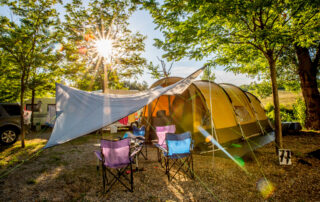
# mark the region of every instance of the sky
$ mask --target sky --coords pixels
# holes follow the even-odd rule
[[[152,61],[154,65],[160,64],[157,57],[161,58],[161,57],[165,52],[153,46],[154,38],[164,39],[160,31],[155,29],[156,25],[154,24],[151,16],[148,11],[142,10],[138,10],[133,14],[129,20],[130,24],[129,28],[133,31],[138,31],[142,34],[147,36],[144,56],[145,56],[148,61]],[[206,61],[201,61],[189,60],[187,57],[179,61],[175,61],[173,64],[171,76],[185,77],[203,66]],[[254,81],[254,79],[250,78],[243,74],[239,74],[235,75],[234,73],[224,71],[222,67],[217,67],[214,71],[216,78],[215,83],[231,83],[237,85],[248,84]],[[146,81],[150,85],[157,80],[152,79],[150,74],[147,70],[141,78],[141,79]],[[171,62],[169,62],[167,66],[170,66]]]
[[[153,46],[154,40],[156,38],[164,39],[160,31],[155,29],[156,25],[154,24],[151,16],[148,11],[142,10],[138,10],[129,18],[129,29],[135,32],[139,32],[148,37],[145,41],[145,52],[143,55],[147,60],[153,62],[154,65],[161,65],[157,57],[161,58],[161,57],[165,52]],[[174,62],[172,67],[171,76],[185,77],[203,66],[206,61],[200,61],[190,60],[187,58],[182,59],[182,60]],[[214,71],[216,78],[215,83],[231,83],[237,85],[248,84],[255,80],[250,78],[243,74],[238,74],[236,75],[231,72],[224,71],[222,67],[217,67]],[[139,82],[146,81],[149,86],[157,80],[151,79],[151,74],[146,70],[142,76],[137,78]],[[9,9],[4,7],[0,7],[0,14],[11,18]],[[63,5],[62,7],[61,5],[57,7],[58,12],[63,15],[64,11]],[[69,0],[65,0],[64,3],[71,1]],[[167,66],[168,66],[172,63],[170,61]]]

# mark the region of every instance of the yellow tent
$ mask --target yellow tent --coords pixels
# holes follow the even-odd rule
[[[243,139],[271,132],[272,128],[267,118],[259,100],[252,94],[242,91],[240,88],[230,84],[217,84],[210,81],[200,81],[195,81],[183,94],[170,96],[166,95],[160,97],[145,107],[142,114],[144,123],[147,127],[147,136],[148,140],[156,139],[155,131],[155,127],[173,124],[176,125],[177,133],[187,131],[191,131],[196,147],[204,150],[204,146],[208,146],[198,129],[199,125],[215,136],[220,144],[232,143]],[[182,79],[178,77],[170,77],[159,80],[152,85],[151,88],[159,85],[164,86],[170,85]]]

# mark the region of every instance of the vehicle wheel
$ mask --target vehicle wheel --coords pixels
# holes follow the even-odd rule
[[[18,140],[19,131],[15,128],[11,127],[4,127],[4,128],[0,130],[0,140],[1,144],[6,145],[10,145],[14,143]]]

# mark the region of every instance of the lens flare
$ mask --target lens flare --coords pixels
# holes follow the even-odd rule
[[[243,164],[237,160],[229,153],[212,137],[209,133],[200,126],[198,126],[198,128],[200,132],[205,138],[209,140],[216,146],[221,150],[232,160],[244,171],[248,174],[248,172],[244,166],[244,161]]]
[[[244,160],[242,158],[238,156],[234,156],[235,160],[239,163],[237,164],[243,167],[245,164]]]
[[[211,142],[212,136],[207,136],[205,139],[206,144],[207,143]]]
[[[100,39],[95,41],[95,45],[94,45],[98,53],[101,57],[108,58],[110,55],[111,57],[112,51],[112,40],[106,39]]]
[[[239,144],[231,144],[232,147],[237,148],[241,148],[243,146]]]
[[[263,178],[261,179],[257,182],[257,189],[259,190],[263,197],[265,199],[269,198],[273,193],[275,189],[275,188],[271,182]]]
[[[78,50],[79,53],[83,55],[86,55],[87,51],[87,48],[85,47],[80,47]]]

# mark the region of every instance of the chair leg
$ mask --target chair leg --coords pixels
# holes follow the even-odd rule
[[[161,162],[160,151],[158,148],[157,150],[158,162]]]
[[[104,165],[102,165],[101,174],[102,172],[103,183],[102,181],[103,185],[103,193],[105,193],[105,189],[106,183],[105,185],[106,179],[106,174]]]
[[[137,154],[135,158],[136,158],[135,164],[136,166],[136,170],[138,173],[139,169],[139,164],[138,160],[138,156]]]
[[[169,158],[167,158],[166,161],[166,173],[168,177],[168,181],[170,182],[170,174],[169,165],[170,167],[169,162]]]
[[[130,163],[130,172],[131,170],[130,175],[131,175],[130,178],[131,176],[130,180],[131,190],[129,191],[133,192],[133,176],[132,163]]]
[[[147,145],[145,143],[144,147],[145,145],[146,158],[145,160],[148,160],[148,154],[147,149]]]
[[[190,156],[191,154],[191,169],[192,167],[191,172],[191,178],[194,179],[194,171],[193,160],[193,156],[191,152]]]
[[[112,170],[106,169],[107,172],[114,178],[107,184],[108,186],[106,192],[106,193],[109,192],[115,183],[118,182],[124,186],[125,188],[131,192],[133,192],[133,179],[132,164],[128,165],[128,166],[121,169],[113,169],[117,171],[115,172],[110,171]],[[130,177],[128,177],[125,175],[124,175],[126,170],[129,168],[130,165],[130,170],[131,172]],[[129,186],[126,185],[124,181],[121,180],[121,176],[122,177],[128,182],[129,182]],[[130,179],[131,177],[132,179],[132,180]]]

